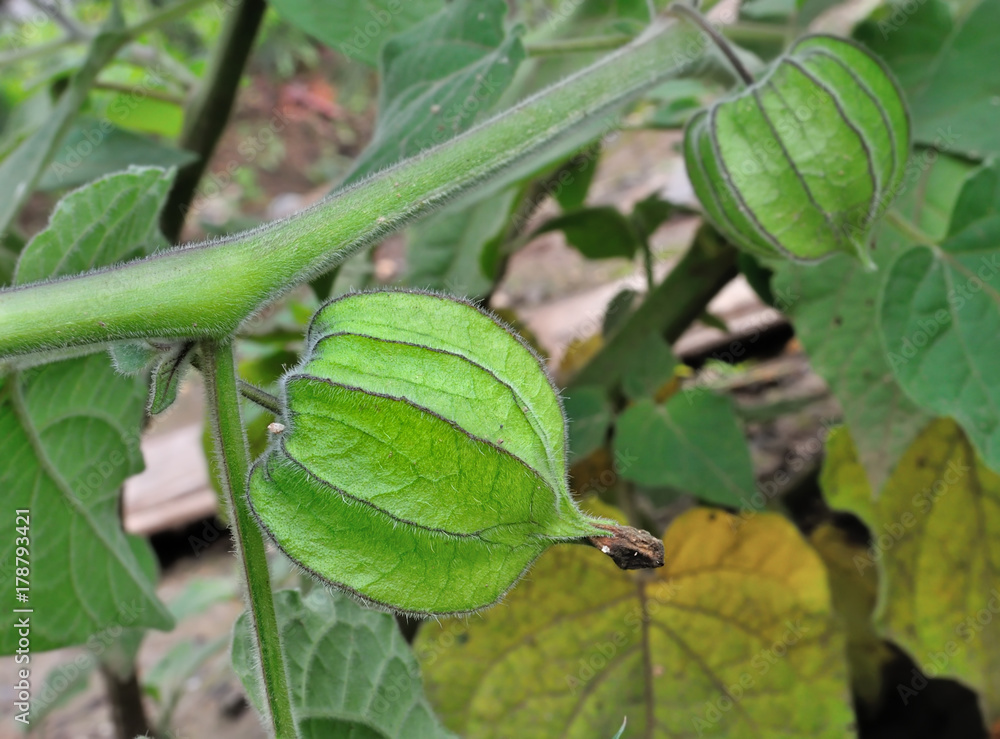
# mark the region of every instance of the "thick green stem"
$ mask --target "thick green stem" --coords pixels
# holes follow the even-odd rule
[[[529,44],[525,47],[529,56],[545,56],[560,55],[570,53],[583,53],[616,49],[630,42],[634,37],[624,34],[611,35],[558,40]]]
[[[273,600],[263,537],[247,504],[246,485],[249,468],[249,453],[240,409],[235,363],[231,344],[204,340],[201,345],[201,365],[204,376],[210,424],[237,555],[242,566],[249,610],[258,653],[267,719],[276,739],[295,739],[296,733]]]
[[[691,68],[704,50],[696,31],[687,24],[657,22],[634,42],[576,74],[456,138],[337,193],[325,201],[290,218],[219,241],[165,251],[145,259],[95,273],[0,291],[0,357],[73,344],[102,343],[137,337],[222,337],[232,334],[246,318],[299,283],[336,265],[353,253],[444,203],[538,156],[546,146],[565,139],[570,132],[616,111],[646,90]]]
[[[200,181],[227,124],[243,72],[266,8],[265,0],[244,0],[229,14],[203,81],[185,111],[184,126],[178,144],[179,148],[196,153],[199,158],[179,171],[162,212],[161,230],[170,242],[176,243]]]

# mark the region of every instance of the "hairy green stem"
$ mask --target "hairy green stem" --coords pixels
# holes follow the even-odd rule
[[[175,85],[179,89],[186,93],[198,84],[199,78],[182,63],[176,60],[165,50],[138,42],[133,42],[124,47],[118,58],[123,61],[143,69],[155,65],[161,68]]]
[[[547,56],[571,53],[580,53],[611,50],[616,49],[632,41],[634,37],[626,34],[613,34],[609,35],[559,40],[527,44],[525,49],[529,56]]]
[[[226,128],[246,62],[249,56],[266,8],[265,0],[243,0],[228,16],[203,80],[185,110],[184,125],[178,144],[179,148],[198,154],[198,159],[179,170],[162,212],[161,231],[172,244],[177,242],[187,214],[200,182],[218,142]]]
[[[231,344],[207,340],[200,343],[201,361],[211,430],[235,545],[242,568],[250,616],[259,659],[256,663],[261,671],[266,717],[276,739],[295,739],[296,732],[273,600],[263,537],[249,508],[246,496],[246,483],[249,470],[249,454],[239,403],[235,362]]]
[[[276,417],[281,415],[281,405],[279,399],[275,396],[256,386],[244,380],[240,379],[238,382],[240,394],[245,398],[251,401],[263,409],[269,412]]]
[[[68,345],[109,342],[138,337],[224,337],[232,334],[251,315],[298,284],[331,267],[447,201],[464,194],[539,155],[549,145],[603,115],[610,115],[642,92],[689,69],[704,51],[696,31],[686,24],[658,21],[629,45],[452,140],[339,192],[321,203],[290,218],[219,241],[168,250],[128,264],[78,276],[0,291],[0,357]]]

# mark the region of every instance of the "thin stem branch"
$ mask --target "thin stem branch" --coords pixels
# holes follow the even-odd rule
[[[927,234],[900,212],[895,209],[889,209],[885,215],[886,220],[894,226],[899,231],[908,238],[919,244],[936,248],[939,246],[937,241]]]
[[[678,17],[683,17],[696,25],[712,42],[723,54],[746,86],[752,85],[754,81],[753,77],[739,59],[728,40],[714,28],[704,16],[696,10],[682,2],[674,2],[666,11]]]
[[[655,280],[652,249],[647,241],[643,241],[641,246],[643,258],[644,269],[647,285],[647,293],[652,293],[655,287]]]
[[[128,28],[128,34],[134,40],[149,31],[154,30],[162,25],[182,18],[190,12],[207,3],[210,0],[180,0],[155,12]]]
[[[632,36],[625,34],[612,34],[610,35],[551,41],[525,45],[525,49],[529,56],[548,56],[572,53],[581,53],[605,51],[620,48],[633,40]]]
[[[788,42],[790,25],[782,25],[742,21],[722,26],[720,32],[729,40],[737,43],[752,42]]]
[[[651,335],[660,335],[666,343],[672,344],[702,312],[715,295],[737,274],[737,251],[712,229],[703,224],[688,251],[667,276],[647,297],[625,324],[597,354],[571,381],[568,393],[579,387],[596,386],[613,389],[620,383],[625,369],[633,365],[636,358],[648,352],[648,340]]]
[[[43,43],[12,50],[0,55],[0,68],[11,66],[37,58],[46,56],[66,47],[84,42],[90,38],[82,39],[65,35],[59,38]]]
[[[186,92],[198,84],[199,78],[182,63],[160,48],[137,42],[133,42],[124,48],[121,54],[123,60],[138,67],[143,68],[153,65],[159,65]]]
[[[143,95],[148,98],[158,100],[176,105],[183,105],[184,101],[183,98],[165,91],[149,89],[143,89]],[[126,94],[134,92],[136,86],[110,81],[99,80],[93,85],[93,89],[126,93]]]
[[[76,33],[68,33],[60,38],[43,43],[11,51],[0,55],[0,68],[13,65],[48,55],[69,46],[90,43],[97,34],[92,30],[84,27],[79,27]],[[200,6],[205,4],[210,0],[183,0],[152,14],[125,30],[125,34],[133,40],[165,23],[178,19]],[[184,68],[184,77],[178,76],[186,85],[197,79]],[[171,66],[171,72],[177,73],[182,65],[176,64]],[[148,49],[145,45],[134,43],[130,46]]]
[[[231,344],[205,340],[200,345],[210,427],[217,457],[221,484],[225,496],[236,552],[241,563],[253,633],[256,644],[261,683],[265,699],[266,718],[276,739],[294,739],[296,732],[273,600],[263,537],[249,508],[246,486],[249,468],[249,453],[240,409],[234,356]]]
[[[281,405],[279,399],[275,396],[256,386],[244,380],[238,379],[239,391],[241,395],[277,417],[281,415]]]
[[[61,9],[54,3],[50,4],[41,0],[28,0],[29,3],[51,18],[54,21],[63,28],[67,35],[74,39],[86,37],[87,33],[85,28],[78,24],[75,19],[71,18],[63,13]]]
[[[266,8],[265,0],[242,0],[227,19],[204,78],[185,112],[184,127],[178,142],[179,148],[194,152],[199,158],[179,170],[162,212],[161,228],[167,239],[173,243],[178,241],[190,206],[196,195],[197,188],[220,138],[227,125],[243,72]]]

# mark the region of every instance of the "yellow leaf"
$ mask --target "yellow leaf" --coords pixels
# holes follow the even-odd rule
[[[833,626],[823,563],[787,520],[769,513],[741,519],[717,510],[698,508],[679,517],[665,535],[666,567],[637,576],[622,572],[598,553],[562,547],[547,552],[507,600],[480,618],[444,621],[424,627],[416,645],[430,696],[448,725],[468,737],[611,737],[627,715],[629,736],[842,737],[853,735],[842,636]]]
[[[900,460],[877,500],[865,499],[851,480],[850,468],[859,466],[853,445],[841,439],[829,448],[822,484],[830,506],[856,512],[872,533],[872,544],[864,556],[854,558],[859,571],[878,566],[881,580],[877,621],[891,639],[907,650],[929,676],[957,677],[982,694],[990,720],[1000,719],[1000,476],[983,466],[962,430],[951,419],[939,419],[926,426]],[[902,698],[912,698],[913,687],[902,686]]]
[[[880,703],[882,687],[882,667],[895,656],[873,625],[873,617],[878,595],[878,574],[876,568],[858,567],[856,563],[864,560],[867,554],[865,545],[850,539],[844,531],[829,523],[821,523],[810,535],[811,542],[826,564],[834,609],[846,632],[847,640],[847,653],[853,691],[863,702],[866,708],[875,711]]]

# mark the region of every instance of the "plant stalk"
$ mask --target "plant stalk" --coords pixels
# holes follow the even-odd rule
[[[266,718],[275,739],[295,739],[296,732],[272,593],[263,537],[249,508],[246,487],[249,468],[249,454],[240,408],[233,346],[228,342],[223,343],[207,340],[200,344],[202,368],[211,430],[236,551],[242,567],[248,608],[252,623],[265,702]]]
[[[528,55],[534,57],[558,55],[570,53],[584,53],[616,49],[630,42],[634,37],[624,34],[614,34],[610,35],[570,39],[557,40],[526,45],[525,49]]]
[[[647,293],[652,293],[655,288],[654,259],[651,247],[648,240],[644,240],[641,246],[643,261],[643,265],[647,286]]]
[[[713,27],[707,19],[699,12],[681,0],[669,6],[666,11],[691,22],[701,30],[723,54],[729,63],[745,85],[749,86],[753,84],[754,78],[742,63],[738,57],[727,39]]]
[[[113,728],[116,739],[133,739],[138,736],[151,736],[151,725],[148,720],[142,700],[143,694],[136,672],[132,672],[126,677],[121,676],[113,669],[102,663],[100,671],[106,690],[108,702],[111,710]]]
[[[71,345],[103,343],[130,338],[220,338],[233,334],[244,320],[300,283],[335,266],[356,251],[375,242],[449,200],[457,198],[527,162],[575,130],[621,108],[643,92],[690,69],[704,51],[697,31],[688,24],[658,21],[631,44],[459,136],[337,193],[323,202],[288,219],[218,241],[164,251],[147,258],[97,272],[0,291],[0,357]]]
[[[621,381],[624,371],[635,364],[648,350],[648,340],[651,335],[659,335],[667,344],[672,344],[703,311],[711,300],[737,273],[737,250],[709,227],[703,224],[688,251],[667,276],[648,296],[627,322],[578,374],[572,378],[567,393],[571,394],[574,387],[597,386],[612,389]]]
[[[265,0],[244,0],[229,14],[205,75],[185,111],[184,126],[178,143],[179,148],[196,153],[199,158],[180,169],[162,211],[161,230],[170,243],[177,243],[187,214],[196,194],[198,185],[207,168],[217,144],[226,128],[246,62],[249,56],[266,8]]]
[[[241,379],[238,381],[239,391],[242,396],[277,417],[281,417],[281,405],[278,398],[253,384]]]

